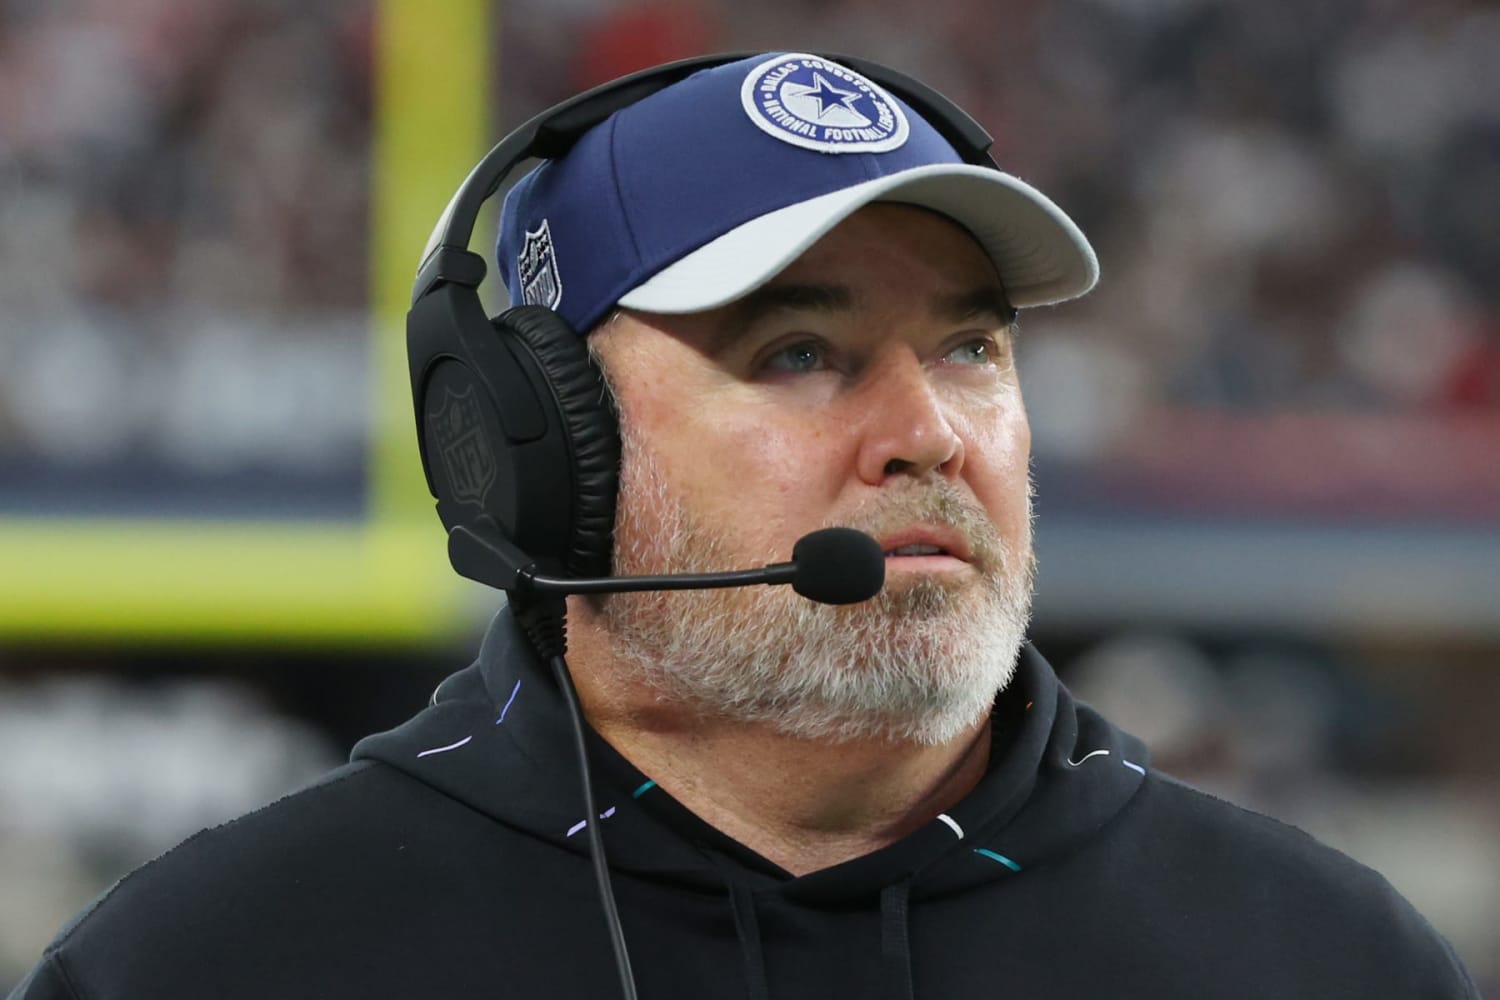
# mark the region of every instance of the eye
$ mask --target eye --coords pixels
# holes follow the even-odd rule
[[[827,352],[823,345],[811,340],[803,340],[783,346],[766,356],[760,367],[766,371],[795,373],[815,371],[827,367]]]
[[[996,363],[998,359],[998,352],[993,341],[987,337],[977,337],[961,343],[944,356],[943,362],[964,365],[984,365]]]

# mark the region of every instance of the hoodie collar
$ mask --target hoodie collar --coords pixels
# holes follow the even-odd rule
[[[723,892],[726,881],[811,902],[863,897],[899,883],[910,883],[913,899],[1024,874],[1029,865],[1077,849],[1119,812],[1139,788],[1149,763],[1144,746],[1074,699],[1030,644],[1024,646],[1013,681],[994,703],[991,765],[983,778],[962,801],[898,843],[834,867],[796,878],[714,829],[676,801],[590,729],[588,734],[601,822],[611,867],[653,878]],[[380,760],[512,827],[586,855],[587,842],[567,712],[547,667],[534,656],[509,610],[501,609],[484,637],[477,662],[443,681],[427,709],[397,729],[367,738],[354,747],[353,759]]]

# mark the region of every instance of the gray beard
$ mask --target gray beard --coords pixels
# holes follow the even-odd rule
[[[917,521],[951,524],[968,538],[981,579],[959,587],[931,577],[918,578],[858,605],[832,606],[809,602],[786,587],[614,594],[595,602],[619,666],[654,692],[658,702],[688,706],[701,715],[730,722],[767,724],[786,737],[838,742],[867,739],[937,745],[951,741],[983,719],[1012,676],[1029,617],[1034,573],[1029,525],[1020,551],[1008,547],[985,512],[945,479],[914,481],[835,522],[879,536]],[[620,512],[617,520],[614,571],[618,574],[706,572],[780,561],[788,554],[737,552],[730,544],[733,534],[698,523],[671,490],[658,462],[624,430]]]

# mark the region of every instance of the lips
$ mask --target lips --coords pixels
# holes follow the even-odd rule
[[[900,557],[947,556],[969,562],[971,554],[968,543],[962,534],[950,528],[928,525],[910,527],[885,536],[879,540],[886,557]]]
[[[942,555],[948,554],[945,550],[938,546],[918,543],[901,546],[895,549],[886,551],[886,556],[909,556]]]

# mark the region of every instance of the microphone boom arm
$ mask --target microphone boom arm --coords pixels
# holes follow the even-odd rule
[[[705,589],[731,587],[790,584],[799,595],[824,604],[850,604],[868,600],[883,589],[886,560],[877,540],[851,528],[823,528],[801,538],[794,547],[792,560],[753,569],[713,573],[691,573],[592,578],[557,577],[540,574],[535,560],[517,547],[490,517],[482,517],[454,527],[448,535],[448,550],[451,563],[460,575],[503,591],[523,604],[573,594]]]
[[[768,585],[790,584],[796,579],[797,565],[792,562],[783,562],[756,569],[717,573],[628,576],[574,580],[542,576],[524,568],[519,574],[520,585],[545,593],[568,594],[614,593],[631,591],[707,589],[761,584]]]

